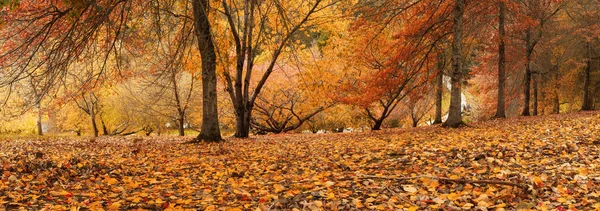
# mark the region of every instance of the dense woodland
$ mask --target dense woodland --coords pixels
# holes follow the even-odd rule
[[[1,134],[25,134],[128,135],[201,134],[198,140],[220,140],[222,136],[247,137],[251,134],[298,132],[321,132],[378,130],[384,128],[420,126],[442,123],[455,128],[464,123],[507,117],[556,114],[595,109],[599,105],[600,18],[598,1],[517,0],[453,1],[429,0],[382,0],[358,1],[318,0],[280,1],[192,0],[144,1],[132,0],[4,1],[1,14],[0,57]]]
[[[600,210],[600,112],[594,110],[600,108],[600,0],[181,0],[0,0],[0,210],[255,210],[259,211],[282,210],[479,210]]]

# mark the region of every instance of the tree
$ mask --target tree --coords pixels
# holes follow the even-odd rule
[[[209,21],[209,0],[192,0],[194,23],[198,46],[200,52],[202,63],[202,77],[203,109],[202,124],[200,133],[196,139],[198,141],[202,140],[211,142],[220,141],[222,140],[219,126],[217,100],[217,89],[216,56],[214,43],[211,30],[211,25]]]
[[[26,77],[34,77],[41,78],[52,86],[60,79],[72,70],[71,65],[80,58],[91,57],[102,57],[99,62],[100,72],[96,77],[109,74],[109,63],[114,62],[115,66],[110,67],[117,73],[111,76],[120,76],[123,69],[123,53],[139,47],[137,32],[147,28],[141,26],[147,22],[145,8],[150,8],[159,1],[120,0],[80,1],[50,1],[40,2],[28,0],[19,2],[18,6],[6,13],[2,36],[3,41],[2,46],[3,52],[0,56],[1,66],[4,70],[10,68],[4,76],[2,86],[10,86]],[[193,11],[194,26],[202,61],[203,97],[204,110],[202,131],[199,136],[198,140],[216,141],[221,140],[218,122],[216,95],[216,58],[208,16],[209,8],[209,0],[191,0]],[[47,69],[40,74],[31,74],[42,67]],[[156,19],[159,23],[161,18]]]
[[[462,53],[463,41],[463,18],[466,5],[465,0],[456,0],[454,8],[453,31],[452,54],[452,63],[451,84],[451,93],[449,113],[448,118],[443,125],[449,127],[459,127],[462,123],[462,98],[461,94],[462,90],[461,88],[463,72],[463,57]]]
[[[521,30],[522,28],[519,39],[523,41],[525,45],[525,76],[523,90],[524,96],[523,111],[521,115],[526,116],[531,115],[530,111],[531,91],[531,83],[533,79],[533,71],[531,66],[536,47],[543,36],[545,24],[555,16],[565,4],[561,1],[549,0],[527,0],[523,1],[518,1],[519,7],[517,14],[518,18],[524,20],[518,23]],[[534,80],[534,87],[537,87],[538,82]],[[537,105],[534,105],[534,111],[537,112]]]
[[[506,105],[505,99],[506,73],[506,62],[505,41],[506,33],[505,29],[506,11],[506,6],[504,0],[498,0],[498,32],[499,36],[498,55],[498,91],[496,115],[495,113],[494,118],[506,118],[505,104]]]
[[[252,118],[252,112],[258,97],[274,69],[280,56],[301,31],[308,30],[307,25],[314,14],[337,3],[337,0],[322,6],[323,0],[306,0],[285,2],[281,1],[259,1],[245,0],[241,2],[234,0],[222,0],[222,7],[227,20],[228,29],[232,37],[235,48],[234,59],[235,71],[232,75],[228,67],[224,70],[226,89],[230,96],[236,116],[236,131],[235,136],[243,138],[248,137]],[[256,61],[259,56],[264,58],[266,62],[265,69],[255,87],[251,88],[252,79]],[[290,9],[292,4],[296,9]]]

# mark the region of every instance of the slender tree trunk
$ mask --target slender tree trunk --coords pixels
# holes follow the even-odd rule
[[[533,116],[537,116],[538,114],[538,81],[539,77],[534,77],[533,82]]]
[[[494,117],[497,118],[506,118],[505,105],[505,86],[506,82],[505,69],[506,58],[505,47],[505,40],[504,42],[505,36],[505,6],[503,1],[499,1],[499,35],[500,37],[498,53],[498,84],[497,111]]]
[[[219,126],[217,100],[217,86],[216,63],[216,57],[215,48],[212,37],[210,23],[208,18],[209,4],[209,0],[192,0],[193,11],[194,15],[195,31],[197,37],[199,50],[201,55],[202,65],[202,81],[203,103],[203,119],[200,133],[197,138],[197,141],[221,141],[222,139]]]
[[[37,105],[38,114],[37,125],[37,133],[39,136],[43,136],[42,118],[41,103],[42,102],[38,102]]]
[[[441,124],[442,122],[442,102],[444,85],[443,84],[443,61],[440,61],[444,58],[440,55],[438,56],[437,67],[438,71],[438,75],[436,77],[436,87],[435,104],[436,108],[435,113],[435,119],[433,123],[434,124]]]
[[[412,126],[413,128],[418,126],[418,124],[419,120],[415,118],[412,118]]]
[[[180,116],[178,119],[178,125],[179,123],[178,128],[179,136],[185,136],[185,129],[184,125],[185,123],[184,118]]]
[[[527,42],[526,47],[527,45],[526,56],[526,71],[524,89],[524,100],[522,116],[530,116],[530,108],[531,88],[531,79],[532,77],[531,66],[533,50],[533,47],[531,47],[531,43],[530,39],[531,36],[529,32],[527,34],[527,39],[526,37]]]
[[[456,3],[454,11],[454,20],[453,33],[454,35],[452,47],[453,47],[452,60],[452,64],[453,68],[451,78],[451,99],[448,118],[443,125],[447,127],[459,127],[462,123],[462,119],[461,110],[462,108],[461,103],[462,99],[461,98],[462,68],[462,45],[463,33],[462,29],[463,23],[463,18],[465,7],[465,0],[456,0]]]
[[[90,113],[91,122],[92,126],[93,132],[94,137],[98,137],[99,133],[99,131],[96,123],[95,114],[93,110],[91,110]]]
[[[592,57],[591,52],[591,48],[589,42],[588,42],[586,48],[587,46],[587,51],[588,57],[586,67],[584,71],[584,77],[583,98],[583,102],[581,110],[592,110],[592,100],[590,95],[590,91],[591,81],[590,81],[591,63]]]
[[[107,127],[102,117],[102,115],[100,115],[101,121],[102,130],[104,135],[108,136],[109,134]]]

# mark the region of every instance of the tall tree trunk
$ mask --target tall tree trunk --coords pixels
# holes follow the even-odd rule
[[[538,114],[538,81],[539,77],[534,77],[533,82],[533,116],[537,116]]]
[[[527,32],[526,45],[527,46],[526,53],[526,71],[524,89],[524,100],[522,116],[530,116],[530,110],[531,86],[531,77],[532,79],[531,64],[532,60],[533,48],[531,42],[531,35],[530,31]]]
[[[452,64],[453,68],[451,78],[451,99],[448,118],[443,125],[447,127],[458,127],[462,124],[461,105],[462,100],[461,97],[462,70],[462,45],[463,33],[462,29],[463,23],[463,18],[465,7],[465,0],[456,0],[456,4],[454,10],[454,19],[453,34],[454,36],[452,45],[453,49],[452,58]]]
[[[584,71],[584,77],[583,98],[583,102],[581,110],[592,110],[592,100],[590,94],[590,89],[591,83],[590,78],[591,66],[591,62],[592,58],[591,51],[590,43],[588,41],[587,44],[587,53],[588,55],[586,67]]]
[[[441,60],[443,59],[442,54],[438,55],[438,59],[437,64],[438,74],[436,77],[436,87],[435,104],[436,108],[435,113],[435,119],[433,123],[434,124],[441,124],[442,122],[442,102],[444,85],[443,84],[443,70],[444,62]]]
[[[203,119],[200,133],[196,139],[199,141],[221,141],[222,139],[220,132],[218,117],[217,96],[216,54],[211,32],[211,28],[208,17],[209,5],[209,0],[192,0],[193,11],[194,15],[195,31],[197,37],[199,50],[201,54],[202,66],[202,81],[203,103]]]
[[[506,58],[505,47],[505,40],[504,42],[505,36],[505,6],[504,2],[500,0],[499,3],[499,35],[500,37],[498,53],[498,84],[497,111],[494,117],[497,118],[506,118],[505,105],[505,86],[506,82],[505,69]]]
[[[41,103],[42,102],[38,102],[37,105],[38,112],[37,127],[37,133],[39,136],[43,136],[42,118]]]

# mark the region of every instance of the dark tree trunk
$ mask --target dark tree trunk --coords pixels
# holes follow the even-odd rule
[[[443,82],[443,71],[444,61],[440,61],[444,58],[440,55],[438,58],[437,64],[438,74],[436,78],[436,87],[435,104],[436,108],[435,113],[435,119],[433,123],[434,124],[441,124],[442,122],[442,102],[444,85]]]
[[[93,132],[94,137],[98,137],[99,133],[99,131],[97,126],[95,117],[95,113],[92,111],[91,113],[90,111],[90,115],[91,121]]]
[[[590,95],[590,91],[591,81],[590,81],[591,63],[592,57],[591,52],[591,48],[589,42],[588,42],[586,48],[587,46],[587,51],[588,57],[586,67],[584,71],[583,99],[582,110],[586,111],[587,110],[593,110],[592,105],[592,100]]]
[[[539,77],[535,77],[533,80],[533,111],[532,115],[535,116],[539,115],[538,114],[538,81]]]
[[[222,139],[220,132],[218,117],[217,96],[216,54],[211,32],[211,28],[208,17],[209,5],[209,0],[192,0],[193,11],[194,15],[195,31],[197,37],[199,50],[201,55],[202,65],[202,81],[203,103],[203,119],[200,133],[197,138],[197,141],[221,141]]]
[[[251,110],[249,110],[242,108],[238,108],[236,112],[236,132],[234,136],[240,138],[245,138],[249,137],[250,127],[251,114]]]
[[[412,126],[413,128],[418,126],[418,124],[419,120],[414,118],[412,120]]]
[[[178,117],[178,125],[179,123],[178,128],[179,136],[185,136],[184,118],[180,117],[179,119]]]
[[[498,84],[497,111],[494,117],[497,118],[506,118],[505,105],[505,88],[506,84],[505,67],[506,60],[505,45],[505,40],[504,42],[505,36],[505,6],[503,1],[499,1],[499,35],[500,37],[498,53]]]
[[[374,124],[371,129],[374,130],[381,130],[382,122],[383,124],[383,119],[377,119],[379,120],[375,120],[374,123]]]
[[[38,102],[37,105],[38,112],[37,127],[37,133],[39,136],[43,136],[42,118],[41,103],[42,102]]]
[[[522,116],[530,116],[530,108],[531,88],[531,81],[532,75],[531,66],[533,50],[533,47],[531,43],[531,35],[530,31],[527,32],[526,45],[527,46],[526,53],[526,71],[524,89],[524,100]]]
[[[107,136],[110,135],[107,128],[105,123],[102,117],[102,115],[100,115],[101,120],[101,124],[103,133],[103,135]]]
[[[463,23],[463,17],[465,9],[465,0],[456,0],[456,4],[454,10],[454,21],[453,32],[454,36],[452,46],[452,64],[453,68],[451,78],[451,99],[448,118],[443,125],[447,127],[459,127],[462,123],[462,119],[461,110],[462,108],[461,103],[462,99],[461,98],[462,68],[462,45],[463,33],[462,29]]]

